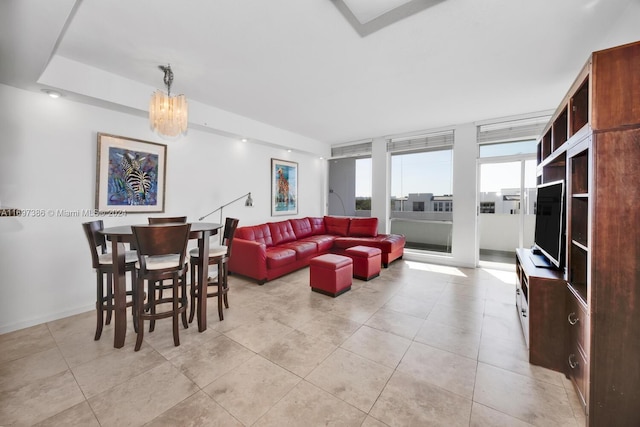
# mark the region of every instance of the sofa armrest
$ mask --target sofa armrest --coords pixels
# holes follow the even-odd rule
[[[236,238],[234,238],[232,246],[232,252],[229,261],[229,271],[249,277],[253,278],[259,281],[266,280],[267,276],[266,257],[266,245],[258,242]]]

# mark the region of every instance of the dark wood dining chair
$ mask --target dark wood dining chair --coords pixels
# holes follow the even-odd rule
[[[228,260],[231,253],[233,240],[239,220],[234,218],[226,218],[222,241],[220,245],[211,246],[209,250],[208,261],[207,266],[217,265],[217,273],[215,277],[210,277],[205,288],[207,291],[206,297],[218,297],[218,311],[220,320],[224,320],[222,304],[224,300],[225,308],[229,308],[227,295],[228,287]],[[189,251],[190,259],[190,275],[191,285],[190,289],[191,303],[189,318],[189,322],[192,322],[195,314],[195,310],[199,296],[197,281],[200,276],[198,272],[199,266],[202,264],[199,257],[199,248],[194,248]],[[214,288],[217,290],[209,292],[208,288]]]
[[[174,216],[170,217],[148,217],[148,224],[160,224],[181,223],[183,224],[187,222],[187,216]],[[159,298],[163,298],[163,291],[166,289],[171,289],[172,285],[170,284],[166,284],[162,281],[153,283],[153,287],[149,286],[149,293],[153,290],[158,291]]]
[[[140,302],[136,305],[136,317],[138,325],[135,351],[139,350],[142,344],[144,333],[144,320],[150,320],[150,333],[154,328],[156,320],[164,318],[172,317],[174,345],[179,346],[178,318],[181,314],[184,328],[188,328],[187,315],[188,300],[186,286],[186,277],[188,266],[186,259],[186,251],[191,224],[170,224],[162,225],[132,226],[135,244],[137,248],[138,260],[136,264],[137,278],[135,289],[135,299]],[[160,282],[164,280],[171,280],[171,296],[155,298],[152,292],[149,293],[147,304],[149,308],[148,312],[144,311],[144,306],[141,302],[144,294],[144,283],[145,279],[150,283]],[[170,303],[170,309],[165,305]]]
[[[97,280],[96,285],[96,317],[97,321],[94,339],[99,340],[102,333],[104,324],[110,324],[114,307],[113,282],[113,269],[112,254],[107,251],[107,245],[105,237],[100,231],[104,228],[103,220],[97,220],[82,224],[84,232],[90,248],[92,262],[92,266],[96,271]],[[135,264],[137,260],[137,252],[129,250],[125,252],[125,273],[129,272],[131,276],[131,284],[132,290],[125,292],[129,298],[126,305],[129,307],[134,306],[134,301],[133,288],[136,282],[136,273]],[[134,328],[137,328],[137,324],[134,318]],[[104,279],[106,276],[106,288]],[[106,311],[106,323],[104,316]]]
[[[148,223],[151,224],[157,224],[178,223],[186,223],[187,221],[187,216],[174,216],[172,217],[148,217]]]

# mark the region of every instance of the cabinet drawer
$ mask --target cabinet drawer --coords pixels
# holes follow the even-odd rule
[[[528,310],[529,309],[527,300],[521,295],[519,295],[520,297],[518,300],[517,307],[519,318],[521,323],[526,344],[529,349],[530,342]]]
[[[589,335],[587,330],[588,324],[587,313],[583,305],[572,292],[568,288],[567,308],[566,308],[569,338],[570,342],[577,343],[585,354],[588,354],[587,349],[587,345],[585,338]]]
[[[583,407],[586,407],[586,387],[587,383],[586,378],[587,366],[587,362],[577,343],[572,341],[569,347],[569,352],[567,358],[567,373],[576,387],[579,397]]]

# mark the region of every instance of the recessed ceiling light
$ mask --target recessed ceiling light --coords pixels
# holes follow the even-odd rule
[[[46,89],[42,89],[43,92],[47,94],[52,98],[58,98],[62,96],[62,94],[61,93],[54,90]]]
[[[242,138],[241,141],[242,142],[246,142],[249,141],[245,138]]]
[[[290,153],[293,151],[290,149],[288,149],[287,152]]]

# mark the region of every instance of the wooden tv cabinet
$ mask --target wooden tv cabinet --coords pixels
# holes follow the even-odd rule
[[[566,282],[561,271],[547,268],[537,268],[530,259],[531,249],[516,249],[516,271],[517,275],[516,292],[516,306],[529,352],[529,363],[564,373],[565,367],[566,324],[565,315]]]
[[[640,41],[592,53],[544,130],[538,144],[538,184],[563,178],[567,184],[566,203],[566,305],[564,317],[567,338],[563,370],[573,383],[585,410],[587,426],[639,426],[640,422],[640,194]],[[530,327],[536,307],[530,301]]]

